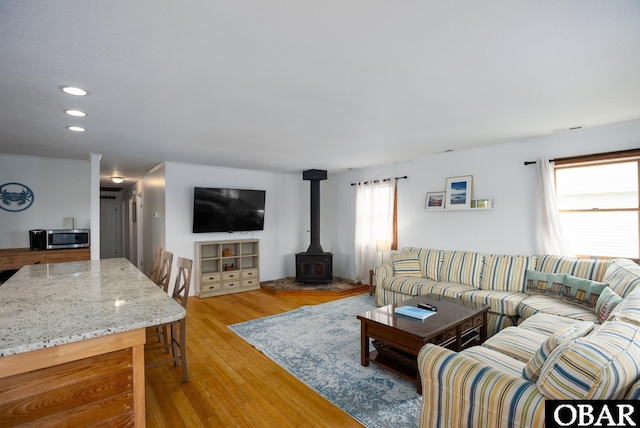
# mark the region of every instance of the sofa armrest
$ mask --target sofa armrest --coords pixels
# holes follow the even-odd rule
[[[481,426],[498,428],[503,427],[544,427],[544,406],[545,398],[538,390],[535,383],[511,375],[459,353],[428,343],[421,350],[418,357],[418,367],[420,371],[423,392],[420,416],[420,427],[444,426],[455,427]]]
[[[390,263],[384,263],[386,264],[377,265],[374,269],[375,280],[376,286],[381,286],[383,279],[388,277],[392,277],[394,273],[393,265]]]

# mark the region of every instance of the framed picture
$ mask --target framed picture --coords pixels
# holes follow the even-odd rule
[[[468,176],[450,177],[446,179],[446,192],[445,205],[446,209],[470,209],[471,205],[472,189],[472,176]]]
[[[435,209],[444,209],[445,193],[443,190],[438,192],[428,192],[426,196],[425,208],[430,210]]]

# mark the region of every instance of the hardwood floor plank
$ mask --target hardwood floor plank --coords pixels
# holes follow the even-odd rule
[[[293,310],[301,306],[325,303],[349,296],[313,295],[278,295],[259,290],[204,299],[190,297],[187,312],[187,352],[190,382],[183,384],[181,369],[170,364],[146,370],[146,409],[148,427],[257,427],[292,428],[315,427],[363,427],[359,423],[298,380],[227,328],[229,325]],[[146,364],[162,357],[162,351],[145,352]]]

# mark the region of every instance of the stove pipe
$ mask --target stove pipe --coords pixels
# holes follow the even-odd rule
[[[307,253],[315,254],[320,253],[324,253],[320,243],[320,180],[327,180],[327,171],[312,169],[303,172],[303,180],[307,180],[310,181],[310,207],[311,229],[311,242],[307,250]]]

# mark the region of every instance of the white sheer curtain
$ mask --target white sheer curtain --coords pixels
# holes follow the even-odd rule
[[[369,271],[379,263],[381,255],[376,250],[376,240],[392,240],[393,208],[393,198],[394,190],[393,183],[389,181],[375,183],[371,181],[367,183],[357,184],[356,197],[356,220],[355,243],[355,262],[357,279],[364,283],[369,283]]]
[[[548,254],[568,256],[576,256],[570,250],[563,233],[562,226],[557,207],[556,198],[554,168],[553,163],[546,158],[542,158],[537,160],[536,196],[537,200],[536,207],[536,230],[537,250],[538,254]]]

